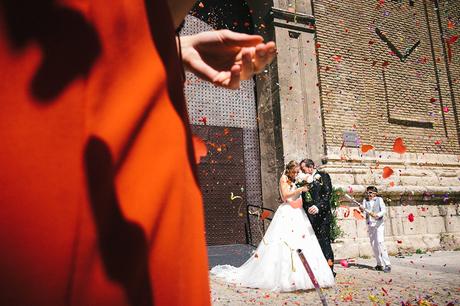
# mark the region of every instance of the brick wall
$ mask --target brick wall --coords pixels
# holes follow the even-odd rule
[[[314,4],[314,13],[317,23],[317,50],[326,142],[328,147],[340,147],[343,140],[342,132],[355,130],[359,135],[362,143],[371,144],[381,151],[391,151],[394,139],[402,136],[407,145],[409,152],[420,153],[460,154],[457,121],[454,102],[460,99],[459,75],[460,71],[460,40],[452,45],[453,56],[451,62],[445,57],[434,0],[416,0],[413,6],[409,6],[409,1],[317,0]],[[460,26],[459,21],[460,1],[442,1],[439,10],[444,32],[449,37],[458,33]],[[419,41],[419,45],[403,62],[375,32],[377,27],[402,54]],[[447,29],[448,17],[456,24],[453,29]]]

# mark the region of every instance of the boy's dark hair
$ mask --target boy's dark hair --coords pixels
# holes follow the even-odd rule
[[[306,166],[310,168],[314,168],[315,166],[314,162],[312,161],[314,160],[308,159],[303,159],[300,163],[300,164],[304,163]]]
[[[366,189],[366,191],[371,191],[377,193],[378,193],[378,189],[374,186],[368,186]]]

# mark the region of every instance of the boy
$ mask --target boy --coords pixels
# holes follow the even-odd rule
[[[386,210],[385,204],[382,198],[378,196],[377,188],[373,186],[368,186],[366,189],[366,197],[363,201],[363,204],[359,207],[361,211],[365,212],[366,216],[366,221],[368,228],[368,232],[371,244],[377,263],[376,270],[387,273],[391,272],[391,266],[386,248],[384,242],[384,217]]]

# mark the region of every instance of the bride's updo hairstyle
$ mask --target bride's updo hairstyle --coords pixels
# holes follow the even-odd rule
[[[287,164],[286,164],[285,168],[284,173],[292,182],[296,179],[290,176],[290,172],[294,169],[299,166],[298,162],[292,160]]]

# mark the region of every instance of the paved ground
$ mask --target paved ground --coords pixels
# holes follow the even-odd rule
[[[375,263],[373,259],[357,259],[355,263],[346,268],[336,264],[337,277],[335,287],[324,290],[329,305],[407,305],[460,305],[460,252],[444,252],[424,254],[416,254],[402,258],[392,257],[392,272],[387,274],[373,270]],[[211,292],[213,305],[321,305],[320,301],[315,291],[303,291],[292,293],[278,293],[262,290],[236,287],[225,283],[211,276]]]

